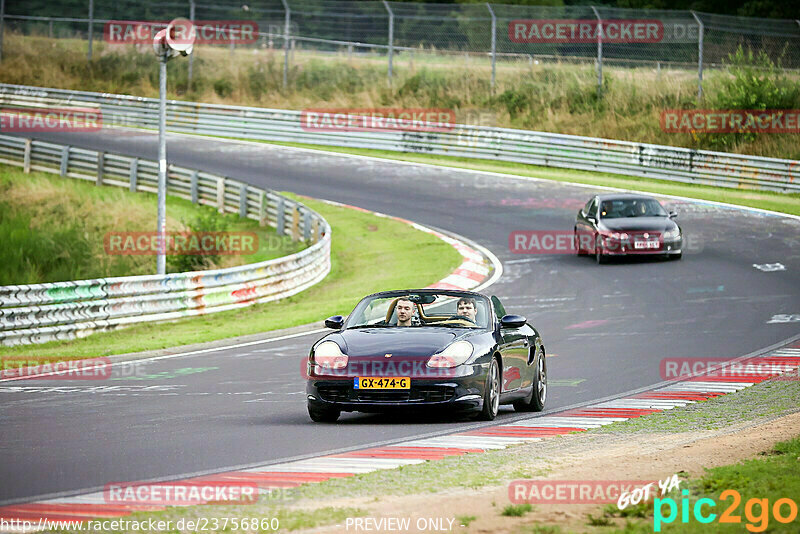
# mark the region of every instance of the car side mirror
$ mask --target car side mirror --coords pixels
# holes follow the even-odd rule
[[[324,324],[328,328],[334,329],[338,330],[342,328],[344,321],[344,317],[340,315],[336,315],[326,319]]]
[[[525,317],[523,316],[511,314],[506,314],[508,315],[503,316],[500,322],[501,324],[501,328],[509,328],[511,329],[520,328],[525,325],[527,321]]]
[[[677,215],[678,215],[676,211],[670,211],[668,217],[671,219],[673,219],[677,217]]]
[[[594,223],[598,222],[597,221],[596,217],[592,216],[587,216],[586,218],[589,222]]]

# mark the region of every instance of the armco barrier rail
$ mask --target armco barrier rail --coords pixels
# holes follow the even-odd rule
[[[327,130],[311,131],[301,126],[301,112],[174,101],[168,101],[167,130],[174,132],[264,140],[376,149],[502,160],[554,167],[611,173],[697,184],[788,192],[800,192],[800,162],[795,161],[698,150],[667,146],[511,129],[457,125],[447,132],[393,131],[348,132]],[[102,109],[104,126],[121,126],[157,129],[158,100],[151,98],[0,84],[0,104],[4,107],[48,107],[91,106]]]
[[[330,270],[331,227],[320,215],[301,204],[272,192],[207,172],[169,166],[167,193],[217,208],[221,212],[235,213],[276,228],[279,234],[312,242],[311,246],[295,254],[258,263],[223,269],[162,275],[123,277],[17,286],[0,286],[0,345],[18,345],[87,336],[93,332],[117,328],[136,323],[167,320],[228,310],[287,297],[320,282]],[[133,191],[157,192],[158,167],[157,162],[59,145],[0,134],[0,163],[23,166],[27,173],[31,170],[49,172],[102,184],[129,188]]]

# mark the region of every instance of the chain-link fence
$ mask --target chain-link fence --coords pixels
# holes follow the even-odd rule
[[[169,2],[126,0],[66,0],[57,5],[41,0],[10,0],[0,15],[0,56],[2,52],[2,27],[20,33],[89,40],[87,55],[91,59],[93,40],[104,39],[104,29],[111,20],[167,21],[180,16],[197,21],[248,20],[258,24],[257,39],[214,46],[228,46],[232,53],[241,48],[266,49],[283,53],[283,83],[287,86],[290,67],[304,55],[329,57],[336,54],[384,65],[390,85],[399,63],[404,68],[418,63],[434,68],[476,68],[494,88],[497,70],[542,63],[583,63],[596,69],[598,88],[603,88],[603,67],[643,67],[681,69],[696,72],[700,94],[704,69],[724,67],[739,48],[753,51],[756,58],[761,52],[782,69],[800,69],[800,20],[762,19],[673,10],[641,10],[594,6],[547,7],[480,3],[470,4],[444,4],[338,0],[242,0],[236,3]]]

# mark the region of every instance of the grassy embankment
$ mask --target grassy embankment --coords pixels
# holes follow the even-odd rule
[[[153,255],[120,255],[106,253],[104,238],[108,233],[153,232],[156,225],[157,200],[155,195],[133,193],[117,187],[97,187],[86,181],[62,178],[46,173],[24,174],[20,168],[0,164],[0,233],[4,241],[0,251],[0,285],[29,284],[108,277],[154,274],[157,262]],[[304,242],[293,243],[290,237],[279,238],[273,228],[259,227],[258,222],[231,214],[221,215],[215,209],[172,196],[167,196],[167,231],[190,231],[195,227],[206,225],[206,230],[256,233],[258,246],[252,254],[205,256],[192,256],[198,263],[197,268],[227,267],[267,260],[296,252],[306,247]],[[169,272],[179,272],[187,257],[169,255],[167,265]]]
[[[705,100],[698,103],[695,72],[682,70],[604,66],[604,96],[598,99],[594,67],[561,63],[499,62],[495,92],[490,87],[490,66],[486,59],[396,54],[394,87],[386,86],[386,59],[376,56],[323,55],[300,50],[292,55],[288,90],[282,87],[283,56],[279,49],[238,49],[233,55],[224,47],[198,46],[195,50],[194,77],[191,90],[187,90],[188,61],[181,60],[170,63],[169,98],[290,109],[314,107],[367,107],[446,108],[455,110],[460,121],[473,122],[477,112],[488,112],[489,121],[499,126],[726,151],[794,159],[800,158],[800,147],[796,134],[724,135],[717,136],[662,132],[660,114],[665,109],[719,108],[726,109],[800,109],[800,90],[796,73],[782,75],[776,70],[741,70],[739,77],[729,71],[710,70],[705,73]],[[86,43],[78,40],[25,37],[12,33],[6,35],[0,77],[4,82],[157,97],[157,65],[149,46],[95,44],[93,62],[87,63],[85,55]],[[742,57],[744,63],[761,61]]]
[[[32,356],[65,359],[125,353],[203,342],[306,324],[339,313],[347,314],[363,295],[380,290],[428,286],[444,277],[461,264],[461,257],[453,248],[436,237],[394,220],[302,197],[302,202],[324,216],[332,226],[332,270],[323,281],[302,293],[280,301],[163,324],[144,324],[74,340],[19,347],[2,347],[2,354],[10,356]],[[128,274],[127,269],[138,265],[139,273],[153,273],[155,260],[152,256],[104,256],[101,237],[108,230],[150,229],[156,213],[155,195],[132,194],[118,188],[102,187],[36,173],[26,175],[17,169],[2,167],[0,185],[3,201],[14,209],[0,210],[0,232],[14,244],[0,251],[18,266],[14,273],[21,277],[57,273],[70,280],[85,274],[93,276]],[[200,209],[187,201],[168,197],[169,229],[177,226],[179,218]],[[246,230],[264,232],[254,221],[240,221],[234,215],[231,228],[241,225]],[[287,248],[274,255],[283,255],[302,245],[288,243]],[[10,284],[24,283],[20,278],[10,277]],[[249,261],[247,256],[233,256],[244,261]],[[416,261],[409,263],[406,259],[413,255]]]

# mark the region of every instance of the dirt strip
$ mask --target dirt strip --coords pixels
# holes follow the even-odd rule
[[[648,434],[571,434],[521,446],[530,451],[530,462],[524,466],[531,472],[548,472],[537,479],[552,480],[663,480],[682,471],[692,478],[703,476],[704,469],[738,462],[771,450],[775,443],[800,435],[800,412],[767,421],[746,423],[720,430]],[[503,517],[500,512],[510,503],[507,485],[471,490],[456,490],[438,493],[407,496],[384,495],[367,498],[339,499],[325,499],[325,506],[355,506],[368,511],[369,528],[356,528],[354,523],[315,528],[314,532],[338,533],[371,532],[433,532],[508,533],[526,531],[535,524],[557,525],[565,532],[597,532],[602,530],[588,525],[587,514],[601,515],[603,504],[536,504],[533,511],[521,517]],[[396,530],[391,528],[399,523],[378,522],[383,518],[409,519],[410,529]],[[466,527],[461,525],[460,517],[476,517]],[[441,524],[430,521],[438,518],[442,519]]]

